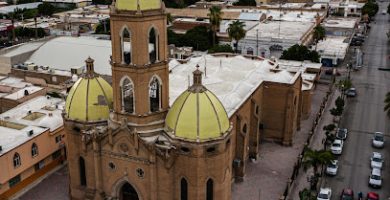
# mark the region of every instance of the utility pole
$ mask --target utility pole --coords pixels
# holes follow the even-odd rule
[[[103,23],[104,31],[104,33],[107,33],[107,26],[106,28],[107,21],[104,19],[102,23]]]
[[[258,31],[260,30],[256,29],[257,33],[256,34],[256,55],[259,56],[259,44]]]
[[[37,40],[38,39],[38,35],[37,22],[37,18],[35,15],[34,19],[35,27],[35,39]]]

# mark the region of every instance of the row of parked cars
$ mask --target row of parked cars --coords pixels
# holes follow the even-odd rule
[[[370,162],[371,172],[369,179],[369,186],[376,188],[382,188],[382,180],[381,171],[384,165],[384,158],[382,154],[378,152],[373,152],[370,158]],[[336,138],[332,144],[331,149],[332,154],[337,155],[341,155],[343,150],[344,142],[347,138],[348,134],[348,129],[342,128],[336,129]],[[384,136],[382,132],[375,132],[372,139],[372,146],[375,148],[384,148],[385,141]],[[326,168],[326,174],[330,176],[336,176],[338,171],[338,160],[333,160]],[[321,188],[319,194],[318,192],[317,200],[331,200],[332,192],[331,188]],[[354,200],[354,193],[352,189],[347,188],[342,191],[340,196],[340,200]],[[379,194],[372,192],[368,192],[366,198],[368,200],[379,200]],[[361,192],[358,196],[362,196]]]

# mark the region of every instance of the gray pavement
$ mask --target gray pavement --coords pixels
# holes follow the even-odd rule
[[[382,200],[390,197],[390,123],[383,110],[385,94],[390,91],[390,71],[379,71],[377,67],[389,67],[388,59],[390,54],[386,34],[389,29],[389,16],[381,14],[382,10],[387,9],[388,2],[379,3],[380,7],[375,23],[371,23],[371,30],[368,37],[363,47],[363,52],[365,52],[364,63],[365,67],[359,71],[351,74],[353,84],[357,89],[359,95],[355,98],[349,98],[347,107],[341,125],[349,129],[350,133],[345,145],[343,155],[339,157],[340,165],[339,174],[335,177],[327,177],[325,184],[333,189],[334,199],[340,195],[342,189],[347,187],[353,189],[357,194],[360,190],[365,194],[370,191],[377,192]],[[373,151],[381,152],[385,158],[385,167],[382,172],[383,176],[383,185],[382,189],[373,189],[368,187],[368,178],[370,171],[369,161],[370,156]],[[379,150],[371,147],[372,132],[381,131],[385,133],[387,142],[384,149]]]
[[[302,150],[312,126],[315,116],[318,112],[322,101],[325,96],[329,86],[327,85],[318,85],[314,92],[312,102],[312,113],[308,120],[301,121],[301,130],[296,133],[293,140],[293,145],[290,147],[280,146],[282,145],[269,142],[265,142],[260,145],[260,157],[256,163],[249,162],[247,166],[246,175],[243,182],[234,184],[232,188],[232,199],[237,200],[275,200],[280,198],[286,187],[288,179],[291,177],[293,171],[293,167],[299,155]]]

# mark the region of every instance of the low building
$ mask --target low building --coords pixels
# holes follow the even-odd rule
[[[362,15],[362,8],[364,5],[364,3],[359,2],[355,1],[351,1],[347,0],[348,1],[331,1],[329,2],[330,12],[331,15],[346,17],[361,17]]]
[[[324,22],[320,24],[325,28],[326,32],[326,36],[340,36],[347,37],[351,38],[354,34],[355,30],[358,26],[360,18],[351,18],[349,17],[347,18],[331,17],[324,20]]]
[[[325,39],[318,42],[315,47],[315,50],[320,54],[321,58],[321,63],[325,66],[330,67],[335,66],[339,64],[343,61],[345,57],[349,47],[349,43],[350,39],[347,37],[326,37]]]
[[[45,96],[41,96],[32,99],[0,115],[0,164],[2,171],[0,174],[0,199],[11,199],[13,195],[24,189],[33,182],[62,163],[65,158],[65,139],[63,121],[61,115],[64,104],[64,100]]]
[[[56,6],[59,7],[71,7],[73,6],[77,8],[82,7],[84,7],[90,5],[92,2],[92,0],[42,0],[42,2],[46,2]]]
[[[33,9],[37,8],[41,3],[42,5],[42,2],[33,2],[35,3],[30,3],[14,5],[4,6],[0,7],[0,13],[3,14],[7,14],[13,12],[14,12],[15,9],[21,9],[19,10],[29,9]]]

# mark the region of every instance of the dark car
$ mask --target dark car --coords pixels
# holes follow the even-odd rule
[[[352,46],[362,46],[363,45],[363,41],[357,40],[352,40],[350,44]]]
[[[353,97],[357,96],[356,88],[348,88],[350,89],[346,90],[345,95],[348,97]]]
[[[338,139],[345,140],[347,138],[348,130],[349,129],[343,128],[338,128],[336,131],[336,138]]]
[[[354,200],[354,194],[352,189],[346,189],[348,188],[344,189],[343,190],[341,194],[340,199],[341,200]]]
[[[368,193],[367,194],[367,200],[379,200],[379,194],[378,194],[374,192],[370,192]]]

